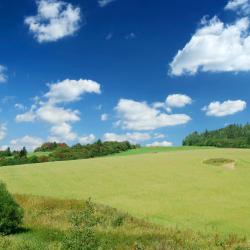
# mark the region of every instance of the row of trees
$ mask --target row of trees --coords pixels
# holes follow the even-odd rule
[[[239,125],[233,124],[235,125],[230,125],[224,128],[212,131],[206,131],[202,133],[195,132],[189,135],[184,139],[183,144],[185,146],[213,146],[217,147],[234,148],[250,148],[250,124],[243,125]]]
[[[34,152],[48,152],[53,151],[57,149],[62,149],[69,148],[69,146],[65,143],[49,142],[47,142],[43,144],[39,147],[34,150]]]
[[[67,160],[82,159],[91,158],[109,155],[125,151],[139,147],[131,144],[127,141],[123,142],[103,142],[99,140],[96,143],[92,144],[85,145],[77,144],[71,147],[65,148],[59,148],[51,153],[49,156],[52,160],[60,161],[61,160]]]
[[[84,159],[103,156],[109,155],[125,151],[139,147],[139,145],[135,145],[131,144],[127,141],[123,142],[103,142],[99,140],[95,143],[86,145],[77,144],[71,147],[64,143],[45,143],[35,150],[35,152],[46,152],[46,154],[39,155],[35,154],[28,156],[27,152],[24,146],[23,150],[11,152],[9,148],[5,151],[2,151],[2,155],[0,155],[0,166],[13,165],[27,164],[32,163],[38,163],[54,161],[74,160],[79,159]],[[6,153],[9,152],[9,154]]]
[[[8,157],[12,157],[19,158],[26,157],[27,155],[27,151],[25,147],[24,147],[19,151],[17,150],[11,151],[9,147],[5,150],[0,151],[0,158]]]

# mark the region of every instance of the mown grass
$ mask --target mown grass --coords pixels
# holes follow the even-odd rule
[[[106,206],[100,205],[95,205],[96,213],[97,217],[101,218],[99,224],[95,229],[97,237],[100,243],[99,249],[133,249],[137,250],[142,249],[149,250],[157,249],[161,250],[166,249],[205,249],[250,249],[250,245],[245,238],[241,238],[234,235],[225,236],[217,234],[206,234],[195,232],[191,230],[181,230],[154,225],[143,220],[137,219],[127,214]],[[19,195],[16,195],[16,199],[25,211],[23,230],[18,234],[10,236],[0,237],[0,249],[15,250],[53,250],[59,250],[63,249],[63,243],[71,227],[69,219],[73,213],[80,213],[84,208],[84,202],[75,200],[60,200],[48,198]]]
[[[126,156],[143,154],[154,153],[169,152],[178,151],[182,151],[200,149],[208,149],[213,147],[206,147],[188,146],[181,146],[179,147],[143,147],[135,149],[130,150],[116,154],[112,155],[115,156]]]
[[[170,152],[152,153],[132,155],[125,157],[116,156],[73,161],[6,167],[0,168],[0,179],[5,182],[12,193],[19,193],[51,197],[62,199],[86,199],[91,196],[96,202],[114,207],[131,215],[157,224],[172,228],[189,229],[206,233],[218,233],[227,235],[233,233],[250,238],[250,201],[249,197],[250,189],[249,181],[250,177],[250,150],[244,149],[213,149],[178,150]],[[203,160],[217,158],[231,159],[235,161],[235,167],[234,171],[212,165],[208,167]]]

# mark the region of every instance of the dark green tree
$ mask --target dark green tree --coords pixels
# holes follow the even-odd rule
[[[23,147],[21,151],[19,153],[19,157],[22,158],[27,158],[27,151],[25,147]]]

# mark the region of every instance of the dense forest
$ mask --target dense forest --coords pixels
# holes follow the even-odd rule
[[[229,148],[250,148],[250,124],[245,124],[247,125],[230,125],[220,129],[212,131],[206,131],[202,133],[195,132],[189,135],[184,139],[183,144],[185,146],[211,146]]]
[[[24,146],[21,151],[11,151],[9,147],[5,151],[0,151],[0,166],[25,164],[32,163],[38,163],[56,161],[83,159],[104,156],[125,151],[139,147],[139,145],[133,145],[127,141],[123,142],[103,142],[99,140],[92,144],[84,145],[78,144],[70,146],[64,143],[58,143],[54,142],[52,143],[48,142],[35,149],[33,154],[29,154]]]

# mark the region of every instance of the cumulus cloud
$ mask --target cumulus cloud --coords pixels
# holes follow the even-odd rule
[[[156,102],[152,104],[152,107],[156,109],[166,108],[166,103],[162,102]]]
[[[68,124],[64,122],[65,123],[59,124],[52,126],[51,131],[51,136],[49,137],[49,141],[62,142],[69,141],[73,141],[77,138],[77,134],[73,132],[72,133],[72,129],[71,125]]]
[[[140,142],[149,140],[150,138],[151,140],[151,135],[147,133],[142,133],[136,132],[138,133],[128,133],[124,134],[106,133],[103,137],[104,141],[117,141],[119,142],[128,141],[132,143]]]
[[[83,94],[87,93],[91,93],[100,94],[101,92],[100,88],[100,84],[94,81],[90,80],[85,80],[81,79],[79,80],[74,80],[66,79],[66,80],[56,83],[50,84],[49,86],[49,90],[45,95],[48,99],[49,103],[53,103],[53,104],[65,102],[71,102],[78,101]]]
[[[182,94],[170,94],[172,95],[168,95],[165,101],[166,102],[156,102],[152,104],[152,107],[155,109],[165,109],[168,113],[172,113],[172,109],[175,108],[181,108],[186,106],[187,105],[192,104],[193,101],[192,98],[186,95]]]
[[[166,105],[171,108],[177,107],[175,108],[180,108],[192,103],[192,99],[189,96],[181,94],[172,94],[174,95],[169,95],[166,99]]]
[[[66,109],[62,107],[58,107],[50,105],[45,105],[36,110],[36,116],[38,119],[51,124],[59,124],[67,122],[75,122],[80,120],[79,113],[79,111],[77,110]]]
[[[155,139],[162,139],[166,137],[164,134],[156,133],[153,135],[154,140]]]
[[[141,131],[139,130],[153,130],[159,128],[178,125],[185,124],[191,120],[189,116],[185,114],[168,114],[148,105],[146,102],[139,102],[132,100],[125,99],[121,99],[117,105],[115,109],[117,112],[120,119],[117,121],[116,125],[121,127],[124,129]]]
[[[108,119],[108,114],[102,114],[101,117],[101,121],[107,121]]]
[[[83,145],[90,144],[94,142],[95,142],[96,138],[94,134],[90,134],[90,135],[83,136],[79,138],[79,143]]]
[[[250,14],[250,4],[249,0],[230,0],[226,6],[225,9],[226,10],[236,11],[239,14],[243,14],[247,15]]]
[[[101,93],[100,84],[90,80],[70,80],[68,79],[61,82],[56,83],[48,85],[49,89],[50,90],[41,97],[35,98],[35,103],[30,110],[22,114],[16,115],[16,122],[24,122],[41,121],[49,124],[52,126],[50,132],[51,132],[49,140],[56,141],[72,141],[77,139],[77,134],[73,133],[71,124],[80,120],[80,113],[78,110],[74,110],[60,106],[60,104],[64,104],[80,100],[83,95],[87,93],[93,93],[97,94]]]
[[[239,100],[231,101],[233,100],[229,100],[221,103],[217,101],[215,102],[211,102],[207,107],[206,105],[203,109],[203,111],[205,111],[207,116],[224,117],[222,116],[232,115],[238,112],[240,112],[244,110],[246,108],[247,104],[245,101]]]
[[[200,71],[205,72],[233,72],[250,71],[250,39],[249,26],[250,22],[249,17],[245,16],[237,18],[235,22],[229,24],[225,23],[216,16],[209,20],[205,17],[202,18],[201,25],[194,34],[191,39],[181,51],[180,49],[170,64],[170,74],[177,76],[185,74],[193,75]],[[240,8],[245,10],[249,8],[249,2],[241,0],[232,0],[227,4],[226,9],[236,10]]]
[[[36,117],[36,113],[33,110],[33,109],[30,110],[22,114],[18,114],[15,119],[17,123],[18,121],[18,123],[25,122],[31,122],[35,121]]]
[[[100,7],[104,7],[113,2],[117,0],[98,0],[98,3]]]
[[[173,145],[173,143],[168,141],[164,141],[160,142],[157,141],[150,144],[145,145],[148,147],[172,147]]]
[[[75,7],[71,4],[67,3],[63,1],[53,0],[37,0],[37,14],[34,16],[30,16],[25,19],[25,24],[28,25],[30,31],[34,36],[36,40],[40,43],[47,42],[53,42],[63,38],[64,37],[73,35],[78,30],[80,26],[81,16],[81,12],[79,7]]]
[[[43,139],[42,139],[38,137],[33,137],[28,135],[24,136],[24,137],[11,140],[10,145],[11,149],[16,150],[20,150],[25,146],[28,151],[32,151],[36,148],[38,147],[44,142]]]

